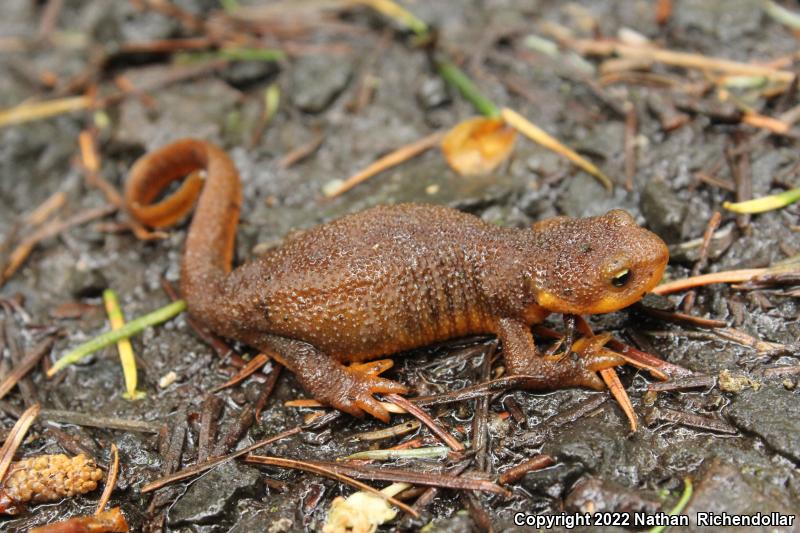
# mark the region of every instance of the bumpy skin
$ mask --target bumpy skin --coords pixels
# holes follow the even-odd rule
[[[320,401],[356,415],[366,411],[386,421],[389,415],[371,395],[376,392],[406,392],[399,384],[352,370],[342,363],[367,360],[460,336],[489,333],[499,336],[510,373],[542,376],[545,387],[582,386],[603,388],[595,371],[622,363],[619,359],[593,354],[554,361],[538,353],[529,327],[554,312],[582,315],[614,311],[634,303],[660,280],[669,256],[663,240],[637,225],[625,211],[615,210],[598,217],[579,219],[558,216],[525,229],[495,227],[476,217],[441,206],[411,204],[376,207],[294,235],[258,259],[231,271],[231,261],[241,195],[237,172],[226,154],[209,143],[188,139],[174,143],[141,158],[132,169],[125,192],[129,210],[143,223],[163,227],[190,211],[195,196],[201,194],[187,237],[182,274],[182,290],[191,314],[221,335],[240,340],[271,354],[293,371],[307,391]],[[169,182],[188,173],[194,173],[176,195],[155,206],[149,204]],[[201,190],[196,182],[203,176],[196,171],[205,171],[205,186]]]

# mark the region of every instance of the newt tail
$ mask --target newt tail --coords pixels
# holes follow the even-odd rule
[[[189,213],[197,200],[197,207],[188,231],[181,271],[181,291],[191,313],[207,323],[219,312],[216,302],[223,291],[227,274],[231,271],[236,233],[242,201],[241,185],[237,170],[229,157],[224,151],[209,143],[194,139],[182,139],[141,157],[132,168],[125,187],[124,198],[127,210],[141,223],[158,229],[173,225]],[[186,177],[179,190],[159,202],[155,202],[162,191],[171,183]]]

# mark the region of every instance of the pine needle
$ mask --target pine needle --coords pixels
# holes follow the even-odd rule
[[[15,453],[23,441],[28,430],[40,413],[40,405],[37,403],[25,410],[11,429],[0,451],[0,483],[4,479],[9,467],[13,460]]]
[[[147,327],[161,323],[174,317],[186,309],[186,302],[182,300],[176,300],[170,304],[138,318],[126,324],[119,329],[107,332],[79,346],[59,359],[47,372],[47,377],[51,377],[64,368],[79,361],[96,351],[115,343],[121,339],[127,338],[142,331]]]
[[[718,272],[700,275],[661,284],[655,287],[651,292],[658,295],[664,295],[714,283],[739,283],[748,281],[754,277],[764,274],[769,270],[766,268],[760,268],[756,269],[744,269]]]
[[[257,371],[269,361],[269,356],[260,352],[251,360],[234,376],[229,380],[222,384],[214,388],[211,392],[214,393],[237,384],[243,381],[248,377]]]
[[[374,460],[381,461],[401,459],[443,459],[447,457],[450,451],[449,446],[434,446],[414,449],[381,449],[361,451],[351,454],[340,459],[341,460]]]
[[[112,443],[111,446],[112,450],[113,460],[108,472],[104,489],[95,512],[95,515],[99,515],[103,513],[104,508],[106,507],[116,485],[119,471],[119,454],[116,444]]]
[[[593,164],[534,124],[518,113],[508,108],[501,108],[501,117],[511,126],[536,143],[567,158],[579,167],[599,180],[609,192],[613,189],[613,182]]]
[[[629,420],[631,431],[636,433],[637,429],[637,418],[629,397],[621,383],[617,374],[614,368],[608,368],[600,370],[600,374],[607,386]]]
[[[122,396],[129,400],[135,400],[144,398],[147,394],[137,390],[138,379],[137,374],[137,368],[132,346],[128,338],[124,338],[117,341],[117,346],[123,371],[126,388],[126,392]],[[118,297],[113,290],[108,289],[103,292],[103,299],[108,316],[112,331],[120,330],[125,324],[125,320],[119,305]]]
[[[782,208],[800,200],[800,188],[796,188],[777,194],[737,203],[727,202],[722,203],[724,208],[737,213],[743,213],[752,214],[765,212]]]
[[[762,5],[765,13],[778,22],[794,30],[800,30],[800,14],[794,11],[789,10],[771,0],[765,0]]]
[[[375,175],[400,164],[420,154],[437,145],[441,139],[443,134],[440,132],[436,132],[421,139],[398,149],[382,157],[371,164],[366,168],[352,176],[344,181],[336,180],[329,183],[325,186],[323,192],[326,197],[331,198],[336,197]]]
[[[11,108],[4,110],[0,110],[0,127],[34,121],[74,111],[88,109],[92,102],[91,98],[86,96],[73,97],[41,102],[23,103]]]
[[[316,408],[327,407],[315,399],[297,399],[295,400],[289,400],[284,402],[284,407],[305,408]],[[393,403],[385,402],[379,402],[384,409],[391,413],[398,414],[405,414],[407,411]]]
[[[667,515],[674,516],[681,513],[687,506],[693,494],[693,485],[690,478],[686,477],[684,480],[684,490],[680,499],[673,509],[672,508]],[[659,525],[650,529],[648,533],[661,533],[668,527],[665,525]]]
[[[423,37],[429,33],[429,29],[426,23],[404,8],[392,0],[354,0],[353,3],[366,5],[388,17],[395,21],[401,25],[408,28],[418,36]]]
[[[468,100],[476,110],[487,117],[493,118],[500,116],[500,112],[495,104],[489,98],[485,96],[470,78],[458,67],[454,63],[447,61],[441,61],[438,66],[440,76],[448,83],[458,89],[462,96]]]

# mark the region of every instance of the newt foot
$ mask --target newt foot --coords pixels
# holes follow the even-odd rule
[[[331,376],[331,381],[336,384],[325,389],[323,394],[314,394],[318,400],[335,408],[360,418],[364,416],[365,412],[386,423],[390,422],[390,414],[372,394],[379,393],[390,393],[405,394],[410,391],[407,387],[399,383],[372,375],[356,369],[344,367],[335,376]]]
[[[606,388],[603,380],[597,375],[598,371],[621,365],[625,362],[623,358],[604,348],[611,336],[605,334],[578,339],[568,354],[553,356],[548,356],[537,354],[522,361],[515,360],[515,365],[509,369],[511,374],[538,376],[553,389],[568,387],[584,387],[602,391]]]
[[[568,359],[572,364],[575,371],[573,384],[599,390],[606,389],[604,382],[595,372],[621,365],[625,363],[625,359],[604,348],[604,346],[611,338],[611,334],[601,334],[588,337],[582,337],[575,342],[572,347],[573,354]]]

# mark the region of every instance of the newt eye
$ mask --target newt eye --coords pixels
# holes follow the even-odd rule
[[[611,281],[612,285],[618,288],[621,288],[628,284],[632,277],[632,272],[627,268],[619,271],[612,276]]]

